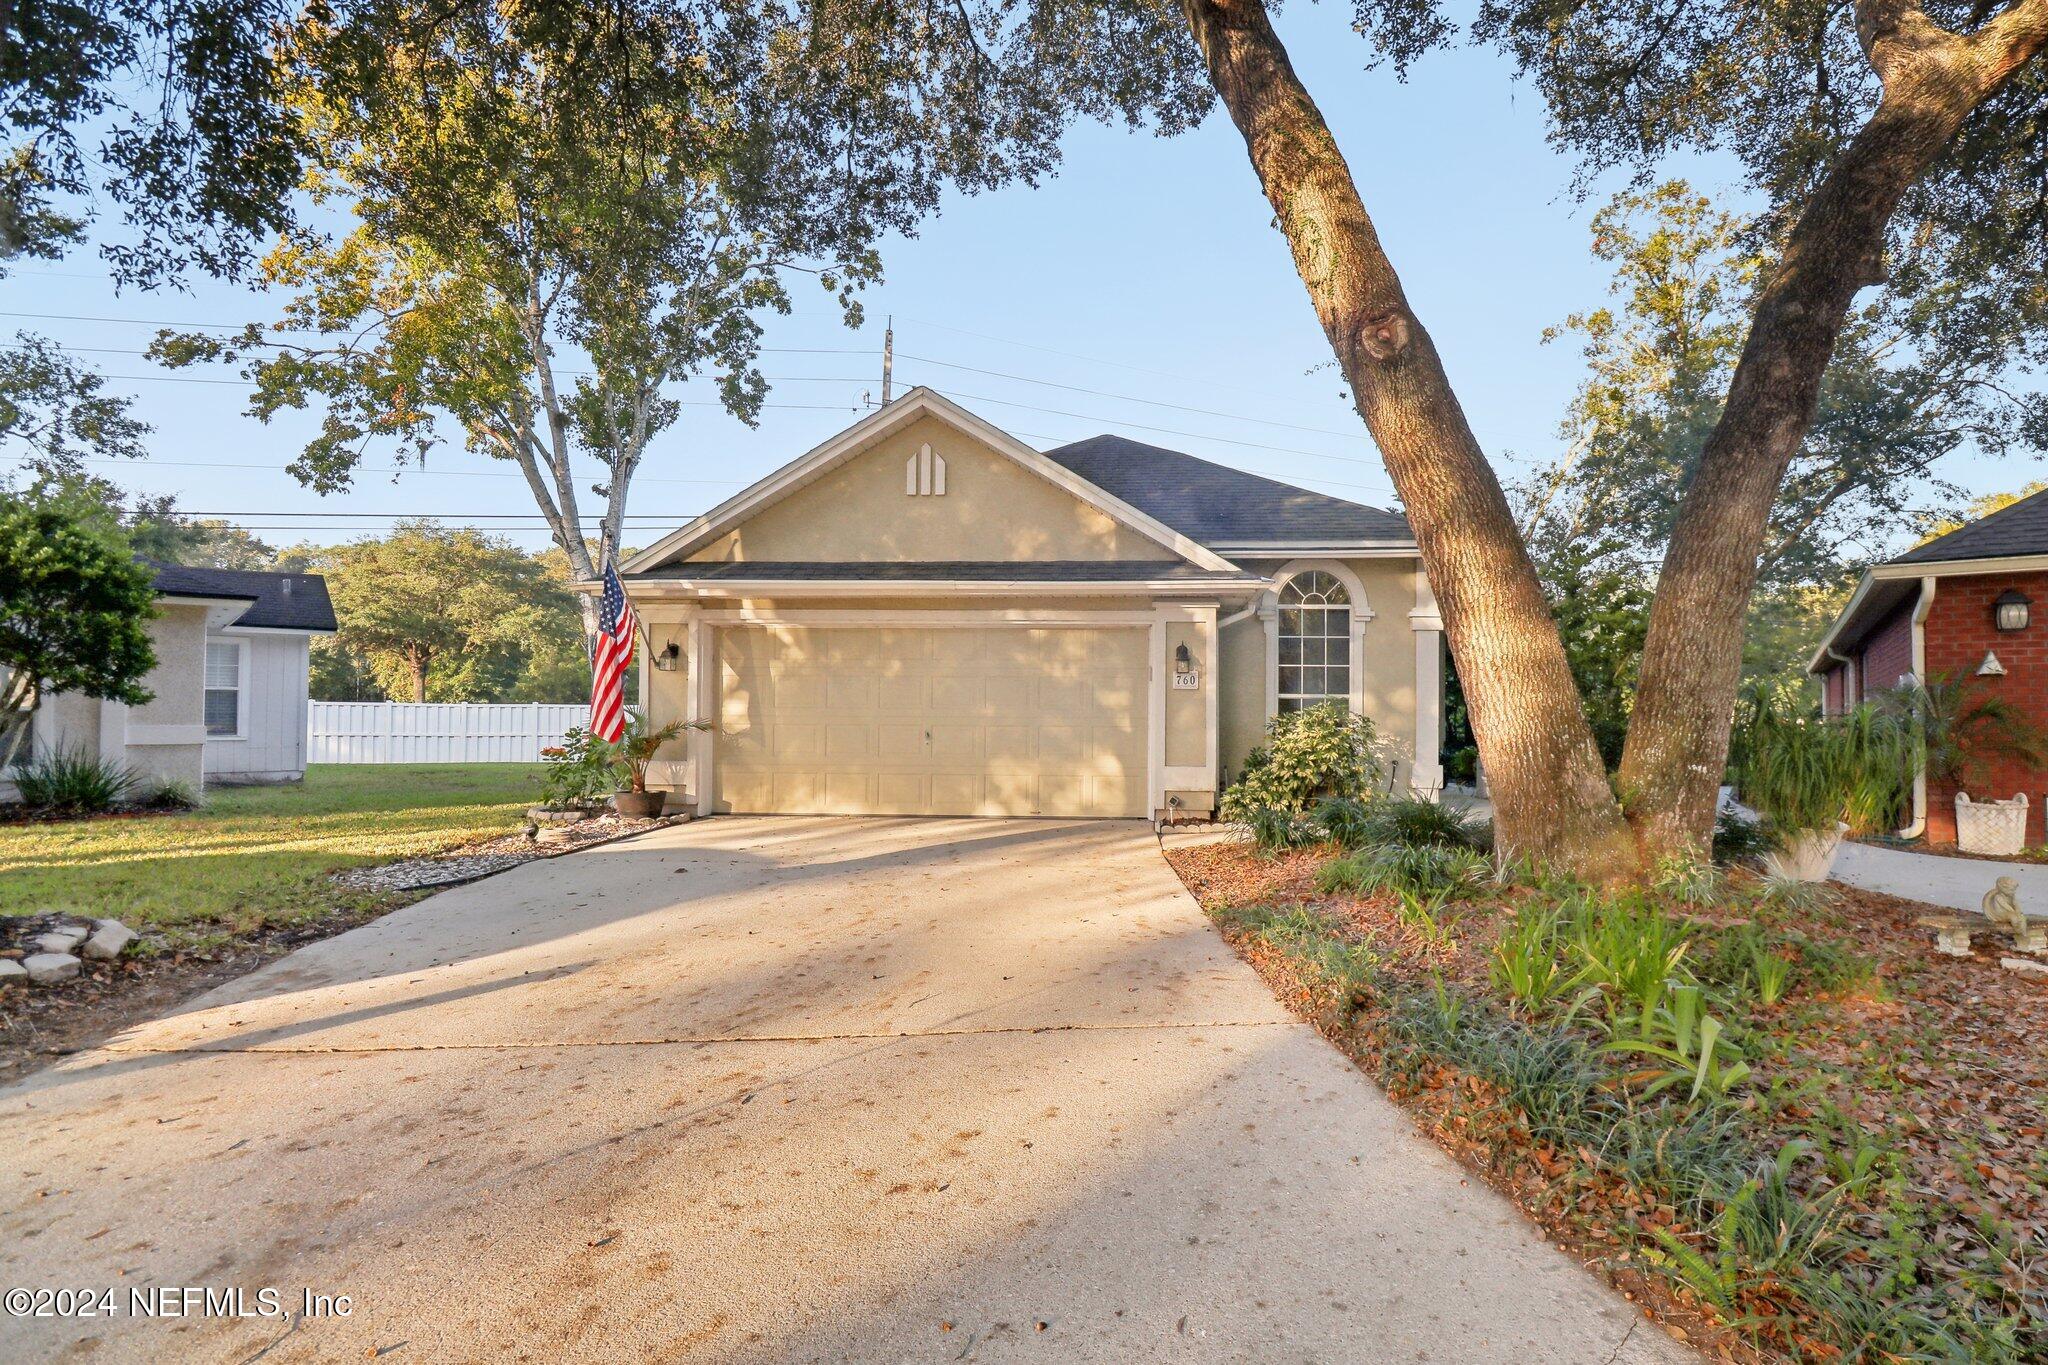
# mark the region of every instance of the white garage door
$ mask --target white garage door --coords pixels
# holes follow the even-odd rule
[[[1146,630],[1132,628],[1066,629],[734,627],[718,632],[722,701],[716,772],[721,808],[739,812],[1143,817],[1147,798]]]

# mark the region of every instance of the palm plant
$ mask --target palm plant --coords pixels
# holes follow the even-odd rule
[[[2008,702],[1957,676],[1944,674],[1931,677],[1925,684],[1899,688],[1884,701],[1885,709],[1913,730],[1919,749],[1919,756],[1929,780],[1959,789],[1980,788],[1990,779],[1990,759],[1995,755],[2032,770],[2048,766],[2048,733]]]
[[[1775,832],[1831,831],[1841,822],[1860,832],[1882,828],[1897,819],[1907,797],[1920,752],[1912,729],[1890,708],[1866,703],[1836,717],[1799,717],[1758,695],[1744,724],[1737,784],[1743,801],[1763,814]]]

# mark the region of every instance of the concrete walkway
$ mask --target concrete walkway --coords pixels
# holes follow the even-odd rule
[[[2000,876],[2012,876],[2020,884],[2019,903],[2030,916],[2048,917],[2048,865],[1942,856],[1847,842],[1840,847],[1831,879],[1856,887],[1930,904],[1975,912],[1980,910],[1983,898]]]
[[[285,959],[166,1019],[0,1092],[0,1284],[115,1288],[114,1319],[0,1319],[0,1359],[473,1359],[1612,1362],[1690,1359],[1435,1148],[1313,1031],[1289,1019],[1198,913],[1141,824],[728,818],[672,829],[450,891]],[[134,1286],[239,1287],[299,1307],[303,1291],[350,1297],[350,1316],[302,1320],[126,1317]]]

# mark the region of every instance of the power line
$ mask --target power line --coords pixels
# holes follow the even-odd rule
[[[9,317],[42,320],[104,323],[212,330],[241,331],[248,325],[173,321],[88,315],[76,315],[0,310],[0,317]],[[821,354],[874,356],[880,353],[870,348],[792,348],[762,347],[761,353],[784,354]]]
[[[1216,442],[1249,448],[1372,467],[1377,467],[1377,462],[1357,457],[1349,457],[1296,448],[1279,447],[1245,440],[1121,420],[1093,414],[1083,414],[988,396],[952,391],[950,397],[975,402],[983,402],[1091,422],[1099,422],[1162,434]],[[1395,492],[1388,488],[1382,491]]]
[[[897,358],[986,376],[1003,378],[1034,385],[1208,416],[1273,426],[1307,433],[1328,435],[1345,439],[1366,439],[1364,430],[1347,432],[1204,408],[1039,379],[932,359],[898,351]]]
[[[83,457],[81,463],[131,468],[141,465],[145,467],[162,467],[259,470],[281,473],[287,472],[288,466],[254,462],[186,461],[160,459],[152,456],[144,456],[140,460],[115,457]],[[400,466],[386,467],[358,466],[352,473],[396,474],[432,476],[511,479],[525,483],[524,474],[498,470],[463,470]],[[724,486],[740,486],[748,481],[739,479],[704,479],[651,475],[635,473],[634,483],[704,484]]]

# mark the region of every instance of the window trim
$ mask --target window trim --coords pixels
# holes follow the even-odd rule
[[[1291,701],[1299,711],[1341,699],[1349,705],[1354,693],[1351,683],[1356,662],[1354,655],[1355,633],[1350,622],[1355,607],[1350,590],[1341,579],[1323,570],[1306,570],[1283,581],[1276,591],[1276,606],[1282,620],[1276,638],[1282,656],[1279,661],[1281,681],[1276,691],[1276,704],[1283,711]],[[1315,610],[1324,614],[1321,630],[1313,636],[1301,632],[1296,638],[1304,644],[1312,639],[1325,647],[1330,640],[1341,640],[1345,646],[1344,669],[1346,685],[1341,694],[1325,691],[1288,693],[1284,685],[1286,672],[1290,667],[1327,669],[1332,667],[1326,656],[1312,665],[1302,656],[1292,667],[1285,662],[1286,627],[1284,619],[1289,610]],[[1301,579],[1319,575],[1328,581],[1327,591],[1345,597],[1341,604],[1327,599],[1320,603],[1288,602],[1286,592],[1300,585]],[[1342,610],[1346,616],[1344,632],[1331,632],[1326,613]]]
[[[207,692],[218,689],[208,686],[206,675],[207,655],[215,645],[233,646],[237,652],[237,680],[235,690],[237,698],[236,729],[231,733],[214,733],[208,728],[205,736],[206,742],[247,740],[248,736],[250,653],[248,640],[230,636],[209,634],[206,638],[201,661],[201,726],[206,727],[205,702]]]

